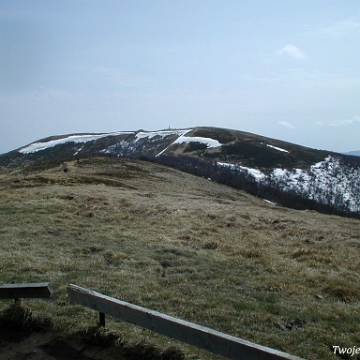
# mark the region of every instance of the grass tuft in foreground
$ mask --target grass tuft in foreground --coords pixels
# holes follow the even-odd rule
[[[35,316],[30,308],[20,305],[15,303],[9,307],[4,309],[0,313],[0,333],[2,337],[12,337],[21,336],[22,334],[34,332],[43,332],[51,330],[53,327],[53,323],[50,317],[46,315],[41,315]]]

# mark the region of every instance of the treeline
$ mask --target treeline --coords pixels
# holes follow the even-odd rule
[[[321,213],[338,215],[356,218],[360,219],[360,213],[351,212],[342,204],[338,204],[334,205],[313,200],[304,197],[291,190],[284,190],[280,183],[276,182],[257,181],[251,174],[236,167],[224,166],[220,165],[213,161],[209,160],[181,155],[177,156],[171,155],[162,155],[160,156],[151,158],[142,156],[140,159],[157,163],[167,166],[198,176],[244,191],[253,195],[273,202],[280,206],[292,208],[299,210],[314,210]]]

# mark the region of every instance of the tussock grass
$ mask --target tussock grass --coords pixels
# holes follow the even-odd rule
[[[73,283],[142,306],[206,326],[239,337],[310,359],[336,359],[330,345],[353,347],[360,345],[360,282],[358,276],[360,268],[360,229],[358,220],[323,215],[309,211],[298,211],[275,207],[239,191],[199,178],[154,164],[120,159],[94,158],[91,163],[81,160],[58,165],[1,170],[0,183],[0,280],[5,283],[50,281],[54,291],[52,300],[26,300],[34,315],[47,314],[64,335],[87,331],[90,337],[101,336],[90,331],[97,320],[97,314],[87,308],[67,304],[66,285]],[[136,350],[136,344],[152,344],[157,355],[165,359],[166,349],[176,347],[180,353],[168,351],[168,359],[179,359],[184,352],[188,358],[215,359],[213,355],[114,319],[107,319],[107,327],[124,343]],[[0,301],[0,308],[6,309],[8,301]]]
[[[20,339],[28,333],[33,331],[38,332],[50,331],[53,327],[53,323],[50,317],[46,314],[34,315],[30,308],[21,305],[17,303],[5,308],[0,311],[0,337],[11,340],[11,341]]]

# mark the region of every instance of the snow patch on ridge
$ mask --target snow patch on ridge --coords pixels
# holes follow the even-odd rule
[[[289,153],[290,152],[286,150],[272,145],[267,144],[268,147],[272,148],[281,152]]]
[[[116,136],[124,134],[135,133],[133,132],[115,132],[111,133],[99,134],[73,135],[59,139],[47,141],[48,142],[36,142],[29,145],[19,150],[20,153],[26,154],[33,153],[44,150],[51,147],[62,144],[71,142],[76,143],[85,143],[91,141],[97,140],[104,137],[111,136]]]
[[[163,138],[167,136],[174,135],[180,136],[181,137],[193,129],[186,129],[184,130],[168,130],[152,131],[146,132],[148,131],[141,131],[136,134],[136,140],[134,141],[137,141],[141,139],[146,138],[150,139],[157,136],[161,136]]]
[[[221,147],[222,145],[221,143],[216,140],[210,138],[198,137],[189,137],[185,136],[186,134],[192,130],[192,129],[184,131],[182,134],[181,133],[178,139],[173,142],[170,146],[174,144],[188,143],[195,142],[199,142],[204,144],[208,147],[210,148]],[[164,150],[163,150],[158,154],[155,156],[159,156],[163,154],[167,149],[166,147]]]
[[[184,143],[199,142],[207,145],[207,147],[212,148],[218,147],[222,146],[222,144],[216,140],[210,138],[198,137],[188,137],[182,136],[178,138],[173,144],[178,143]]]
[[[234,164],[220,162],[216,163],[221,166],[224,166],[229,167],[234,170],[238,170],[242,172],[245,172],[249,174],[255,178],[258,181],[264,180],[266,177],[266,176],[264,173],[257,169],[251,168],[246,167]]]

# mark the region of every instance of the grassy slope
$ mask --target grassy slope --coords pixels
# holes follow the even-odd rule
[[[46,313],[67,333],[95,324],[96,316],[91,310],[67,304],[66,285],[72,283],[118,298],[309,359],[335,359],[330,347],[336,345],[352,347],[360,344],[359,298],[360,294],[359,270],[360,228],[357,220],[329,216],[274,207],[239,191],[154,164],[118,159],[94,159],[91,165],[86,161],[68,163],[66,174],[58,165],[1,171],[0,176],[0,273],[2,282],[37,282],[50,281],[54,291],[52,301],[26,301],[36,313]],[[150,337],[163,347],[173,343],[168,339],[111,319],[107,326],[121,333],[128,342]],[[216,357],[183,345],[188,354],[200,354],[203,359]],[[0,301],[0,310],[9,304],[5,301]]]

